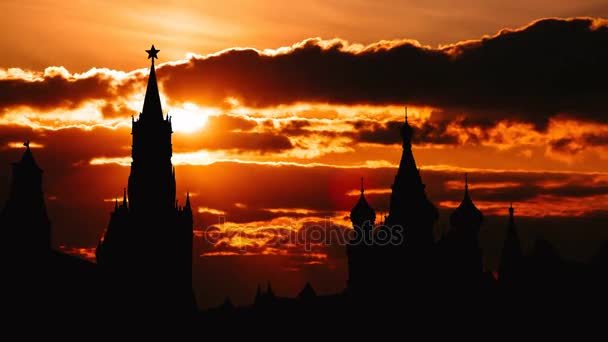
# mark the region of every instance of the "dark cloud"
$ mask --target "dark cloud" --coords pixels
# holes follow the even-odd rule
[[[18,106],[27,106],[33,108],[45,110],[60,108],[76,108],[84,102],[97,99],[113,99],[120,96],[121,91],[113,86],[111,77],[102,73],[96,73],[89,77],[77,78],[68,77],[62,73],[55,73],[45,76],[41,79],[33,81],[13,78],[0,80],[0,107],[4,108]],[[110,108],[108,108],[108,114],[110,114]]]
[[[562,115],[605,123],[608,63],[608,26],[600,19],[578,18],[574,19],[544,19],[517,30],[504,30],[494,36],[437,48],[424,47],[407,40],[382,42],[363,47],[352,46],[341,40],[323,41],[319,39],[308,39],[276,54],[267,54],[251,49],[235,49],[203,57],[193,57],[186,61],[162,65],[157,69],[162,88],[172,103],[194,102],[226,108],[226,97],[235,97],[247,106],[262,107],[303,102],[317,102],[335,104],[397,104],[406,103],[436,107],[431,119],[441,122],[461,117],[461,126],[489,127],[504,119],[534,123],[539,130],[545,129],[550,118]],[[112,117],[127,113],[123,99],[142,87],[147,77],[146,73],[134,72],[118,80],[110,71],[99,70],[85,75],[71,75],[63,70],[52,70],[34,81],[16,77],[0,80],[0,106],[4,111],[21,105],[44,110],[56,108],[75,108],[88,100],[99,99],[108,101],[101,110],[104,116]],[[384,127],[372,127],[370,132],[362,132],[362,140],[386,143],[393,139],[379,131]],[[284,130],[296,134],[306,131],[306,122],[294,122]],[[431,140],[454,141],[452,136],[424,134]],[[251,137],[266,146],[269,136]],[[246,124],[241,130],[246,131],[253,123],[233,122],[234,125]],[[396,123],[384,124],[388,129]],[[283,138],[283,148],[289,148]]]
[[[184,64],[162,66],[159,75],[165,85],[165,90],[172,100],[182,101],[191,100],[213,104],[222,103],[227,96],[237,97],[250,106],[268,106],[306,101],[342,104],[368,103],[377,104],[390,104],[407,103],[433,106],[455,113],[468,113],[475,124],[490,123],[506,118],[534,123],[539,128],[544,128],[549,118],[564,113],[580,118],[605,122],[607,84],[603,81],[608,77],[608,28],[591,19],[582,18],[569,20],[545,19],[518,30],[504,30],[495,36],[436,49],[418,46],[408,41],[381,43],[356,51],[347,49],[345,42],[336,40],[331,43],[311,39],[293,47],[289,52],[272,56],[249,49],[233,50],[220,54],[202,58],[193,58]]]
[[[398,133],[403,125],[403,121],[395,121],[381,122],[366,120],[359,120],[352,123],[354,129],[351,135],[358,142],[382,144],[401,144],[403,141]],[[458,136],[452,133],[447,132],[446,129],[449,123],[448,121],[426,121],[419,127],[415,127],[416,133],[413,138],[413,143],[422,144],[455,145],[459,143]]]

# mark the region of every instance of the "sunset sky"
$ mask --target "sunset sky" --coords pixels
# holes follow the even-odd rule
[[[589,257],[608,235],[608,24],[608,3],[599,0],[469,1],[375,1],[353,0],[308,1],[295,4],[283,1],[119,1],[91,1],[77,2],[30,1],[0,2],[0,51],[0,196],[2,202],[7,196],[11,165],[23,152],[23,141],[29,139],[39,165],[44,169],[44,187],[56,248],[90,259],[107,224],[114,199],[122,196],[130,168],[131,116],[141,112],[150,63],[144,51],[154,44],[160,51],[156,64],[163,107],[173,118],[173,158],[181,202],[189,190],[195,210],[195,284],[200,307],[218,305],[228,294],[239,304],[251,303],[257,284],[270,281],[279,295],[294,296],[307,280],[322,294],[343,290],[346,279],[346,258],[343,246],[274,244],[269,240],[278,234],[303,233],[311,227],[342,231],[350,228],[348,213],[358,198],[359,179],[365,176],[366,196],[380,218],[388,209],[391,184],[402,152],[399,131],[407,104],[410,122],[415,128],[414,151],[429,197],[441,211],[437,235],[446,230],[449,214],[462,198],[464,173],[468,171],[472,198],[487,218],[481,231],[486,268],[495,268],[506,226],[509,202],[513,204],[526,249],[540,237],[551,240],[566,257],[581,260]],[[212,243],[204,239],[211,229],[220,233]]]

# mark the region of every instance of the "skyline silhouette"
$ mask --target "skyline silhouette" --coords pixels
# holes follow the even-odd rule
[[[309,314],[323,311],[325,316],[387,308],[388,303],[412,307],[433,305],[450,310],[457,305],[454,293],[468,294],[472,305],[482,305],[478,298],[490,298],[506,308],[511,297],[523,298],[521,303],[547,300],[570,287],[579,294],[569,294],[571,300],[600,296],[597,287],[605,283],[607,179],[603,138],[608,131],[601,115],[603,85],[590,79],[579,93],[569,88],[594,66],[601,79],[604,51],[598,47],[608,31],[602,21],[582,18],[542,20],[480,40],[459,43],[458,48],[423,48],[407,42],[389,41],[384,48],[348,45],[341,41],[312,40],[279,51],[239,49],[169,61],[153,46],[147,50],[150,68],[127,72],[99,69],[78,75],[53,67],[38,75],[0,69],[0,88],[4,87],[0,162],[13,167],[0,168],[0,176],[7,180],[0,197],[7,199],[0,218],[5,270],[22,278],[11,286],[15,294],[38,289],[23,285],[63,279],[28,300],[53,306],[86,309],[96,305],[99,313],[122,308],[123,318],[134,312],[193,315],[203,322]],[[537,77],[536,90],[522,88],[518,96],[508,78],[534,80],[534,58],[503,64],[502,51],[511,59],[538,37],[560,37],[566,37],[557,55],[569,62],[560,67],[563,82],[550,85],[542,75],[556,67],[551,59]],[[478,67],[503,65],[492,74],[467,69],[475,59]],[[472,72],[458,91],[452,82],[468,70]],[[446,84],[439,86],[434,69],[444,73]],[[594,57],[587,64],[575,59],[582,54]],[[545,294],[540,290],[544,285],[554,287]],[[46,298],[55,291],[62,298]]]
[[[464,198],[450,216],[450,229],[435,239],[434,226],[439,216],[437,209],[427,197],[424,184],[412,150],[412,141],[415,131],[409,123],[406,106],[404,121],[399,131],[403,142],[401,160],[392,185],[388,215],[377,223],[376,210],[366,201],[364,183],[361,177],[360,197],[349,213],[354,232],[339,247],[345,247],[348,263],[348,279],[343,290],[336,293],[319,295],[308,280],[295,298],[276,296],[269,281],[264,291],[258,284],[255,297],[250,305],[236,307],[228,295],[218,308],[201,311],[197,306],[193,289],[193,220],[189,192],[183,207],[176,201],[176,172],[172,164],[171,117],[163,114],[154,63],[158,51],[153,46],[147,51],[151,64],[142,112],[137,119],[132,118],[133,141],[131,171],[121,204],[116,199],[107,229],[101,238],[96,251],[97,264],[85,262],[53,250],[50,242],[51,228],[43,196],[42,171],[35,160],[28,139],[23,145],[25,149],[20,161],[13,164],[11,192],[0,217],[3,239],[3,268],[11,281],[8,294],[13,308],[36,308],[39,304],[58,305],[71,310],[82,307],[81,299],[101,295],[103,301],[98,314],[107,313],[115,318],[137,315],[157,320],[189,320],[196,317],[202,322],[242,320],[286,319],[284,315],[304,317],[320,310],[334,314],[354,311],[383,310],[395,306],[427,310],[429,305],[450,310],[464,301],[452,292],[468,295],[467,303],[478,309],[487,298],[504,301],[508,307],[513,299],[549,299],[542,284],[554,287],[549,293],[558,293],[561,289],[585,287],[591,292],[563,298],[570,304],[600,292],[606,281],[608,266],[603,258],[607,242],[588,265],[564,261],[549,242],[539,238],[529,256],[523,253],[511,203],[499,268],[495,272],[484,268],[479,236],[484,217],[473,201],[469,189],[468,173],[464,174]],[[55,287],[46,283],[57,273],[79,284],[77,292],[64,292],[61,304],[54,302]],[[303,244],[324,243],[304,237]],[[23,256],[20,250],[24,244],[32,249]],[[37,293],[36,286],[54,291]],[[452,291],[441,294],[446,283]]]

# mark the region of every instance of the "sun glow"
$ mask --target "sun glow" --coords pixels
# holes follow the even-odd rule
[[[190,103],[185,103],[180,107],[173,108],[168,112],[171,117],[173,131],[184,133],[192,133],[202,129],[206,124],[210,115],[218,115],[219,113],[218,109],[206,108],[201,108],[194,104]]]

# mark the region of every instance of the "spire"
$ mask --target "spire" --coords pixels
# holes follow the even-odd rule
[[[184,208],[189,209],[191,208],[190,201],[189,192],[187,192],[187,194],[186,203]]]
[[[156,50],[152,44],[151,50],[146,50],[148,53],[148,58],[152,60],[144,102],[143,109],[140,116],[140,119],[147,120],[162,120],[163,116],[161,104],[157,82],[154,63],[154,59],[157,58],[157,53],[161,50]]]
[[[272,288],[271,285],[270,281],[268,281],[267,286],[267,290],[266,295],[270,298],[274,298],[274,296],[275,296]]]
[[[466,228],[478,228],[481,224],[483,220],[483,215],[480,210],[476,207],[471,198],[468,189],[468,175],[469,174],[465,173],[465,185],[464,196],[462,201],[458,207],[452,214],[450,218],[451,227],[455,228],[459,227]]]
[[[123,201],[122,206],[123,208],[127,208],[127,199],[126,188],[123,188]]]
[[[315,297],[316,297],[316,292],[312,286],[309,282],[307,282],[304,287],[297,296],[298,299],[303,300],[311,299]]]
[[[361,177],[361,195],[365,194],[364,193],[364,179],[365,178]]]
[[[27,148],[26,149],[19,163],[22,166],[30,167],[36,170],[41,171],[42,171],[37,164],[34,158],[30,148],[30,140],[26,140],[23,145]]]
[[[470,202],[470,203],[473,207],[475,206],[472,201],[470,197],[469,191],[468,180],[468,173],[465,173],[464,177],[465,179],[465,188],[463,202]]]
[[[408,116],[407,105],[405,108],[405,120],[404,124],[401,129],[401,136],[403,140],[403,145],[404,147],[409,146],[411,146],[411,141],[413,134],[413,130],[408,121]]]
[[[425,191],[425,185],[422,181],[419,169],[414,158],[412,147],[413,128],[409,124],[407,114],[405,120],[400,130],[400,133],[403,140],[402,149],[402,154],[398,170],[391,188],[392,190],[389,208],[389,215],[386,223],[389,227],[398,225],[402,227],[413,226],[417,228],[409,229],[410,242],[418,237],[412,239],[412,236],[419,233],[420,241],[424,240],[427,244],[432,238],[432,227],[438,216],[437,208],[427,199]]]
[[[520,240],[515,226],[514,217],[514,209],[511,202],[509,209],[509,220],[503,248],[499,268],[500,277],[508,278],[513,276],[513,273],[517,272],[519,267],[521,266],[521,262],[523,257],[523,253]]]
[[[355,228],[361,229],[365,226],[371,228],[375,222],[376,216],[374,209],[370,206],[366,200],[364,193],[364,179],[362,176],[361,181],[361,194],[359,199],[355,206],[351,209],[350,217],[351,221]]]
[[[262,302],[263,296],[262,290],[260,284],[258,284],[255,297],[254,300],[254,304],[259,304]]]

